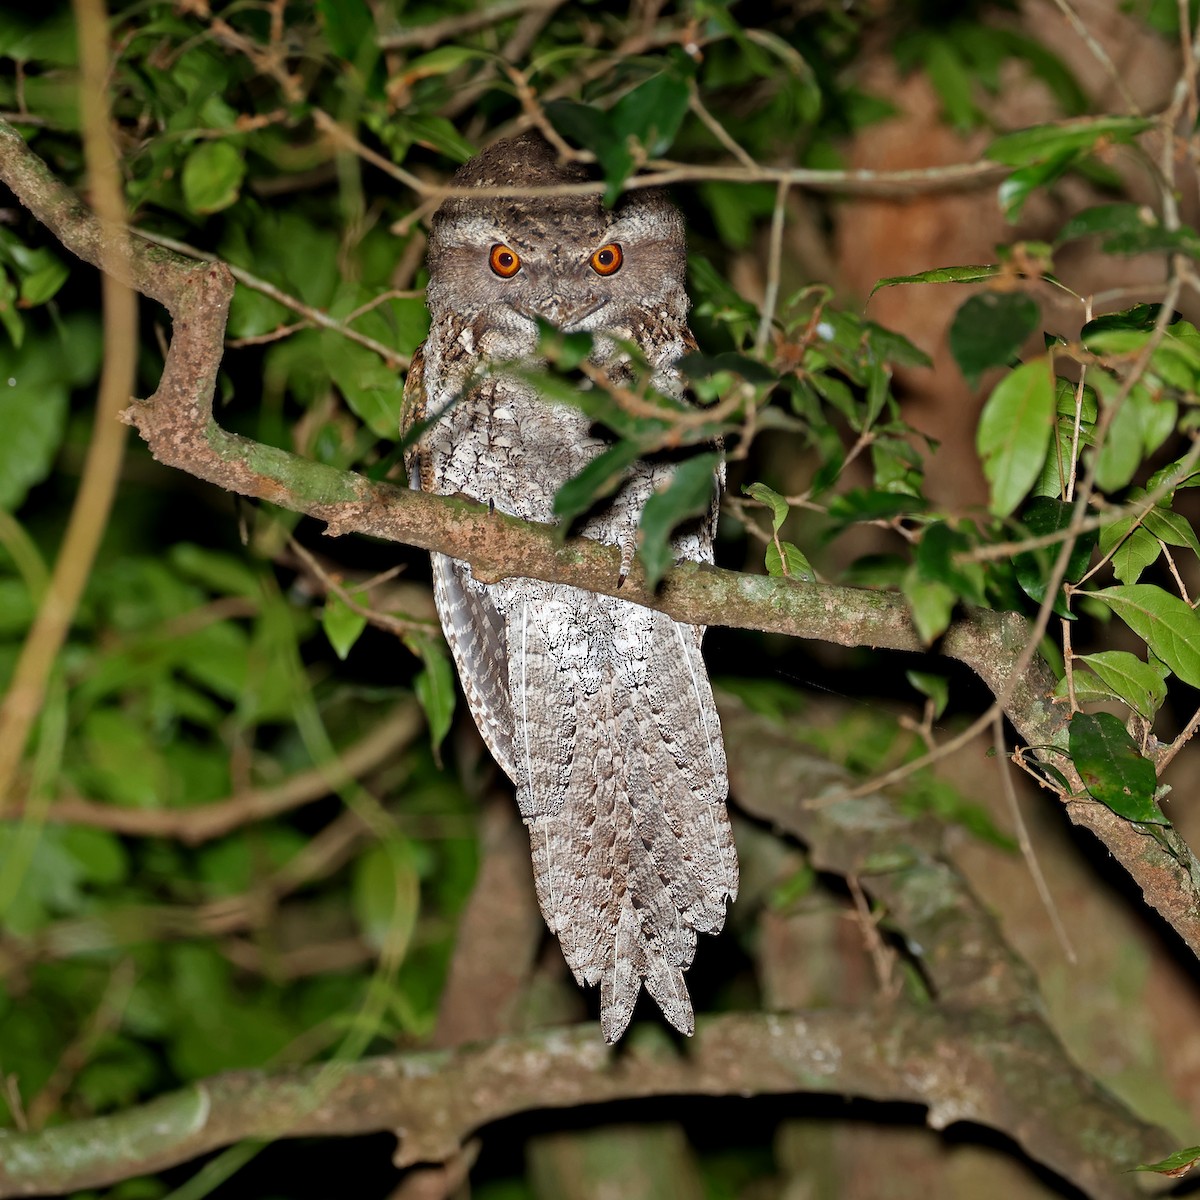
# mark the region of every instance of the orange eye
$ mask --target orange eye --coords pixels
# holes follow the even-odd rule
[[[623,261],[623,254],[621,246],[616,243],[609,243],[597,250],[590,258],[590,264],[597,273],[603,276],[609,276],[614,274],[621,268]]]
[[[521,264],[519,256],[504,244],[498,243],[491,247],[489,258],[489,264],[494,273],[503,278],[510,278],[515,275],[520,268]]]

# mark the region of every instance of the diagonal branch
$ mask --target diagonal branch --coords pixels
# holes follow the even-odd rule
[[[233,280],[224,264],[196,264],[161,248],[134,241],[123,274],[132,286],[165,305],[173,317],[173,335],[159,388],[150,399],[133,404],[126,412],[158,460],[221,487],[326,521],[330,534],[357,532],[442,552],[470,562],[479,578],[490,580],[519,576],[569,584],[654,608],[693,625],[717,624],[822,640],[841,645],[924,651],[902,595],[808,584],[691,564],[675,567],[655,592],[637,567],[621,584],[619,549],[580,539],[562,542],[554,529],[507,517],[462,497],[438,497],[379,483],[226,432],[213,419],[212,402]],[[1050,702],[1055,680],[1037,656],[1009,688],[1028,637],[1028,623],[1018,614],[971,611],[948,630],[937,649],[969,666],[995,694],[1008,694],[1006,713],[1024,742],[1036,748],[1050,745],[1064,732],[1066,715]],[[1170,852],[1100,804],[1084,799],[1067,804],[1069,818],[1094,832],[1143,890],[1146,899],[1200,956],[1200,863],[1177,837]],[[29,149],[13,127],[0,120],[0,178],[65,247],[89,263],[101,265],[103,238],[101,224]]]

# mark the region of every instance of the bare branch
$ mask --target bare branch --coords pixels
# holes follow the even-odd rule
[[[556,8],[561,0],[500,0],[500,2],[479,8],[472,12],[461,13],[441,20],[394,31],[381,36],[377,42],[382,49],[396,49],[412,47],[428,50],[449,39],[457,39],[468,33],[528,12]]]
[[[126,835],[175,838],[189,844],[198,844],[222,836],[249,823],[269,819],[333,792],[392,758],[423,729],[423,719],[415,700],[402,704],[332,762],[319,764],[274,786],[240,792],[220,801],[183,809],[137,808],[95,802],[80,798],[65,798],[50,805],[42,818],[48,822],[85,825],[116,831]]]

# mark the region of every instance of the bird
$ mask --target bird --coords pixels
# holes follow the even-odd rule
[[[643,985],[674,1028],[691,1036],[695,1017],[684,977],[701,932],[718,933],[738,888],[738,862],[726,805],[728,782],[720,722],[701,650],[704,627],[676,622],[660,611],[576,587],[521,578],[480,582],[467,562],[434,552],[432,570],[436,606],[471,715],[497,764],[512,781],[529,837],[538,904],[579,984],[600,986],[600,1023],[609,1045],[623,1036]],[[546,190],[588,182],[589,170],[534,131],[495,142],[458,168],[454,189],[432,216],[427,251],[429,332],[406,377],[402,424],[410,486],[437,495],[462,494],[525,521],[554,522],[554,494],[611,445],[579,407],[546,400],[530,380],[544,322],[565,333],[592,333],[591,361],[617,381],[633,378],[622,340],[640,348],[659,392],[685,397],[678,360],[696,346],[687,322],[685,227],[679,209],[658,189],[629,190],[608,208],[597,189]],[[621,548],[623,573],[634,560],[640,515],[649,496],[670,483],[675,464],[661,454],[630,465],[611,497],[585,514],[573,532]],[[712,506],[706,516],[672,534],[675,559],[711,563],[723,468],[714,473]],[[513,188],[540,189],[542,195],[512,195]]]

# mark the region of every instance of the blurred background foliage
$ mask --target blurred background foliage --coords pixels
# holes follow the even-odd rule
[[[1053,557],[953,565],[950,552],[1061,526],[1068,481],[1046,442],[1082,452],[1073,387],[1053,388],[1040,449],[1002,437],[975,450],[980,397],[1033,341],[1078,338],[1082,319],[1055,309],[1047,262],[1082,296],[1112,290],[1110,309],[1161,296],[1164,253],[1194,252],[1177,226],[1156,241],[1138,233],[1157,182],[1128,149],[1142,128],[1088,44],[1051,3],[631,3],[408,4],[377,0],[140,3],[112,4],[112,107],[131,223],[161,244],[223,259],[239,271],[216,410],[226,428],[339,467],[395,478],[403,369],[426,332],[422,229],[431,209],[405,180],[431,184],[532,111],[594,155],[614,192],[641,161],[742,166],[744,177],[687,179],[673,189],[688,221],[695,326],[705,357],[688,367],[702,397],[742,387],[754,400],[725,418],[732,478],[718,560],[760,572],[902,587],[931,639],[964,601],[1035,612]],[[324,539],[312,522],[236,499],[155,464],[136,440],[127,449],[117,504],[0,833],[0,1122],[28,1128],[117,1109],[209,1073],[423,1045],[434,1034],[443,984],[480,859],[479,813],[504,786],[460,711],[427,589],[425,556],[393,544]],[[98,281],[14,203],[0,213],[0,683],[7,679],[40,600],[81,470],[102,352]],[[865,777],[909,759],[985,705],[966,673],[714,629],[709,660],[734,692]],[[838,884],[816,878],[798,850],[745,821],[737,831],[748,883],[724,937],[703,946],[691,979],[700,1010],[782,1003],[764,994],[763,955],[786,953],[820,1000],[864,995],[865,954]],[[812,1106],[758,1101],[753,1121],[692,1101],[662,1134],[673,1181],[643,1194],[718,1197],[885,1194],[847,1168],[855,1147],[813,1149]],[[1124,1009],[1093,998],[1064,1037],[1143,1113],[1186,1130],[1200,1108],[1193,1054],[1166,1083],[1138,979],[1195,1017],[1190,980],[1128,914]],[[74,24],[68,4],[0,10],[0,108],[62,179],[82,183]],[[945,195],[917,177],[897,201],[830,186],[781,192],[747,163],[828,170],[926,168],[974,162],[1003,130],[1096,113],[1114,117],[1107,130],[1007,146],[1010,182]],[[954,827],[964,862],[1014,893],[1028,891],[989,765],[975,757],[910,779],[899,802]],[[1098,450],[1101,487],[1122,497],[1182,453],[1180,401],[1200,367],[1194,330],[1182,322],[1137,426]],[[391,1194],[383,1141],[275,1147],[215,1195],[335,1195],[350,1172],[359,1196]],[[1179,3],[1078,4],[1086,36],[1134,57],[1116,68],[1147,112],[1163,105],[1178,73]],[[612,1164],[630,1144],[538,1140],[539,1124],[518,1122],[485,1140],[473,1196],[570,1195],[583,1153]],[[1087,952],[1070,982],[1035,908],[1009,915],[1054,1004],[1112,977],[1113,959]],[[1059,901],[1083,936],[1115,898],[1048,817],[1039,837],[1061,865]],[[1059,1194],[991,1154],[992,1193],[952,1149],[934,1179],[909,1163],[924,1194]],[[550,946],[516,1026],[586,1016],[595,999],[575,992]],[[876,282],[960,263],[994,263],[999,241],[1010,247],[975,298],[932,280],[868,296]],[[1167,689],[1100,661],[1093,687],[1153,719]],[[168,333],[162,311],[143,301],[139,392],[155,389]],[[1198,552],[1184,496],[1140,554],[1149,568],[1168,545]],[[188,1172],[116,1186],[112,1198],[165,1196]],[[1000,394],[992,423],[1018,429],[1026,401]],[[1126,207],[1060,238],[1067,216],[1104,205]],[[916,1149],[896,1142],[886,1174],[892,1196]],[[1119,320],[1118,333],[1148,333],[1154,310]],[[1133,238],[1077,252],[1071,237]],[[1097,329],[1091,353],[1129,355]],[[196,816],[214,804],[233,814],[223,826]],[[618,432],[638,442],[662,435],[645,424]],[[626,1121],[663,1117],[630,1105]]]

